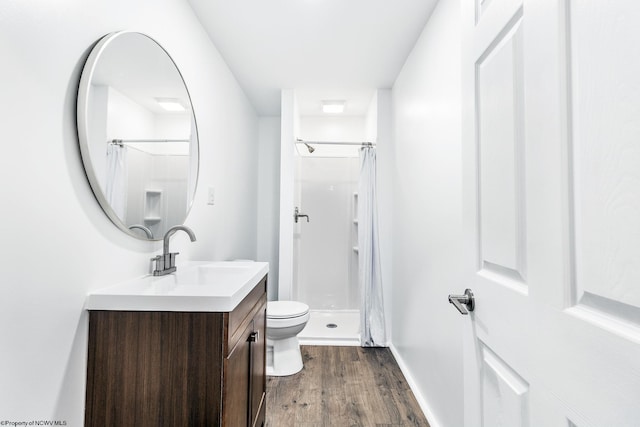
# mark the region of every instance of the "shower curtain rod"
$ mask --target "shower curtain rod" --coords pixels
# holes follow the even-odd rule
[[[298,138],[297,140],[296,138],[296,143],[316,144],[323,145],[351,145],[372,146],[376,146],[376,144],[371,142],[348,142],[326,141],[311,141],[303,140]]]
[[[120,145],[124,143],[155,143],[162,142],[160,143],[181,142],[190,142],[190,140],[182,139],[113,139],[106,142],[113,144],[118,144]]]

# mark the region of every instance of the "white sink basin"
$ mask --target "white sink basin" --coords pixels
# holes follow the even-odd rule
[[[268,272],[268,263],[262,262],[190,262],[178,266],[177,272],[164,276],[153,276],[149,275],[92,292],[88,295],[85,308],[89,310],[150,311],[232,311]]]

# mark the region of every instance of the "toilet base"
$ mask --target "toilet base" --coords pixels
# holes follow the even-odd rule
[[[297,336],[288,338],[275,340],[267,338],[267,357],[266,376],[287,376],[292,375],[302,370],[303,364],[299,342]]]

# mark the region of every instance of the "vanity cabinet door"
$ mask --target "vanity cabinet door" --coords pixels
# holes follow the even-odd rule
[[[232,349],[224,361],[223,408],[223,427],[237,427],[248,426],[250,400],[249,395],[251,378],[249,374],[250,370],[251,354],[251,337],[253,333],[253,322],[250,322],[242,333],[242,337]]]
[[[266,305],[262,304],[257,310],[257,312],[242,332],[241,338],[231,350],[224,362],[224,371],[223,426],[230,427],[259,427],[264,426],[266,381],[265,373],[266,353],[265,331],[266,315]]]
[[[91,311],[89,322],[89,341],[88,352],[85,425],[93,427],[164,426],[178,427],[215,426],[220,424],[221,379],[223,356],[223,317],[221,313]]]
[[[264,425],[266,402],[265,403],[266,389],[266,307],[264,304],[253,319],[253,339],[251,343],[251,362],[250,407],[251,415],[250,419],[252,422],[251,427],[260,427]]]

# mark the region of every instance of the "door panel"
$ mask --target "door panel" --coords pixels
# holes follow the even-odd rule
[[[491,4],[491,0],[475,0],[476,6],[476,23],[479,21],[482,16],[488,9],[490,4]]]
[[[510,22],[476,61],[476,108],[478,165],[479,176],[478,181],[480,251],[481,269],[503,276],[509,281],[524,283],[524,227],[522,154],[523,150],[523,129],[522,44],[521,18]]]
[[[484,344],[480,342],[480,346],[482,358],[481,370],[482,374],[482,394],[483,398],[482,421],[484,426],[505,427],[524,427],[529,425],[529,404],[528,399],[529,385],[510,367]]]
[[[463,3],[463,178],[465,251],[463,262],[467,287],[474,291],[476,307],[465,323],[465,426],[636,426],[640,392],[640,247],[640,54],[640,6],[629,1],[589,2],[566,0],[479,0]]]
[[[638,326],[640,322],[640,247],[640,147],[638,143],[640,107],[637,100],[640,95],[639,77],[640,63],[636,54],[640,41],[637,18],[640,13],[637,2],[613,2],[605,6],[574,1],[569,3],[567,25],[570,41],[570,79],[571,89],[570,110],[572,114],[574,143],[572,157],[574,169],[576,275],[579,301],[598,310],[615,315]]]

